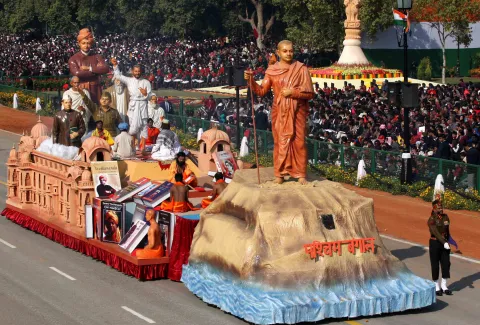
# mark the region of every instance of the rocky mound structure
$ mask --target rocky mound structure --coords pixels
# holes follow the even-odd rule
[[[218,306],[228,312],[257,324],[294,323],[305,321],[315,321],[330,317],[354,317],[400,311],[427,306],[435,302],[435,287],[433,282],[419,278],[410,272],[406,266],[385,248],[376,228],[373,210],[373,200],[360,196],[337,183],[319,179],[303,187],[295,182],[286,182],[280,185],[273,183],[273,168],[261,169],[261,185],[257,184],[256,170],[239,170],[226,190],[202,213],[200,222],[195,231],[188,265],[184,267],[182,280],[191,291],[207,302]]]

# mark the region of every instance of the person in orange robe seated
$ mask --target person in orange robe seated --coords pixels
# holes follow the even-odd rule
[[[137,249],[132,252],[132,256],[135,256],[139,259],[149,259],[160,258],[165,256],[165,251],[163,245],[161,241],[161,231],[159,226],[155,219],[155,210],[147,210],[145,215],[146,221],[150,223],[150,227],[148,231],[148,244],[142,249]]]
[[[173,186],[170,191],[170,200],[162,202],[160,206],[154,209],[160,210],[167,211],[175,213],[186,213],[184,212],[199,210],[199,209],[194,207],[188,199],[188,194],[189,190],[183,181],[183,174],[178,172],[175,176],[175,181]]]
[[[154,145],[156,144],[157,138],[160,133],[159,129],[153,126],[155,124],[154,123],[153,119],[149,118],[147,121],[147,137],[146,139],[142,138],[141,145],[141,149],[151,153],[153,146]]]
[[[213,186],[213,190],[212,195],[207,198],[202,200],[201,205],[202,209],[204,209],[208,207],[223,191],[227,186],[228,184],[224,181],[224,177],[222,172],[217,172],[214,177],[215,179],[215,183]]]
[[[175,182],[175,175],[180,172],[183,176],[182,181],[186,184],[191,186],[193,188],[197,186],[197,180],[195,175],[188,166],[186,162],[186,154],[181,150],[177,155],[175,161],[171,165],[169,171],[171,176],[169,181],[173,183]]]

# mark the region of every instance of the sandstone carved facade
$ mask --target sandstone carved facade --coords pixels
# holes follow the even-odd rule
[[[103,139],[92,137],[88,138],[82,145],[76,160],[67,160],[36,150],[42,142],[49,138],[49,129],[39,120],[32,129],[30,135],[23,134],[18,145],[18,149],[12,148],[7,163],[8,181],[7,204],[21,209],[30,210],[47,221],[59,223],[69,223],[73,230],[83,231],[85,217],[84,212],[84,205],[91,204],[95,196],[94,187],[90,166],[90,162],[111,160],[110,147]]]

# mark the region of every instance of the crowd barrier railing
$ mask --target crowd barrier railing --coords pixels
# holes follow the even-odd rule
[[[367,173],[400,178],[402,162],[401,152],[383,151],[369,148],[346,146],[339,144],[329,143],[307,138],[306,142],[309,162],[313,164],[327,164],[336,165],[346,169],[357,169],[359,161],[363,159],[365,163]],[[463,162],[424,156],[413,156],[412,161],[414,181],[424,181],[433,185],[438,174],[442,174],[445,186],[456,190],[470,188],[480,190],[480,165],[467,164]],[[211,128],[214,124],[229,135],[232,143],[237,144],[237,134],[236,125],[218,123],[203,119],[183,115],[167,114],[167,117],[172,125],[190,135],[196,137],[200,127],[205,131]],[[273,155],[273,136],[271,132],[264,130],[257,130],[257,136],[258,154],[263,155]],[[248,134],[249,146],[252,152],[254,147],[253,130],[248,128],[240,127],[240,138]]]

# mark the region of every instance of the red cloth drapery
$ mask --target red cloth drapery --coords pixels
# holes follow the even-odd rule
[[[168,279],[175,281],[180,281],[182,273],[182,268],[184,264],[188,264],[188,260],[192,241],[195,228],[199,221],[200,220],[192,220],[183,218],[179,216],[176,216],[176,222],[174,232],[174,237],[171,252],[169,258]]]
[[[51,240],[61,244],[66,247],[77,251],[93,258],[101,261],[115,269],[123,273],[134,277],[140,280],[150,280],[162,278],[166,278],[167,268],[167,264],[140,265],[136,265],[118,256],[85,241],[78,239],[48,226],[35,219],[9,208],[5,208],[1,214],[13,222],[23,227],[38,233]]]

